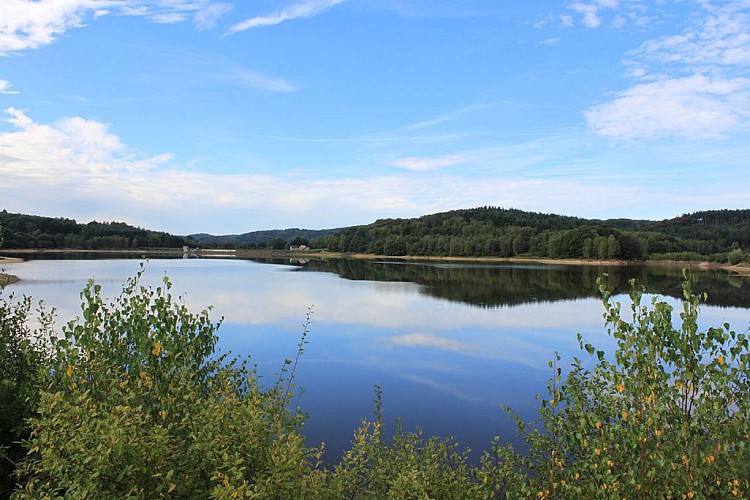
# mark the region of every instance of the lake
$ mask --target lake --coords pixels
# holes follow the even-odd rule
[[[639,266],[608,267],[350,260],[268,261],[201,259],[159,259],[147,261],[143,283],[158,286],[166,273],[174,284],[173,290],[194,311],[213,305],[213,319],[225,318],[219,332],[219,349],[250,357],[269,386],[287,358],[294,358],[308,308],[313,312],[309,336],[297,373],[297,386],[302,390],[298,403],[310,415],[304,430],[310,446],[325,442],[329,459],[336,462],[362,418],[373,417],[374,385],[382,386],[385,420],[391,425],[399,417],[407,431],[419,425],[427,435],[454,436],[461,445],[478,451],[487,448],[495,435],[518,446],[513,423],[500,407],[506,403],[526,420],[534,419],[538,403],[534,394],[544,393],[552,370],[546,365],[558,351],[563,368],[576,356],[588,359],[578,348],[577,332],[599,348],[611,352],[614,343],[605,335],[602,304],[595,294],[597,277],[604,275],[611,289],[621,294],[629,290],[628,280],[633,278],[676,305],[680,292],[680,269]],[[81,313],[79,294],[89,278],[97,280],[108,297],[116,296],[126,279],[138,272],[140,260],[36,260],[4,266],[5,271],[19,276],[23,281],[5,288],[4,294],[29,295],[57,309],[58,326]],[[746,331],[750,322],[750,280],[717,271],[698,272],[696,291],[710,294],[702,313],[702,325],[711,326],[729,322],[737,331]],[[627,295],[617,295],[616,299],[627,304]]]

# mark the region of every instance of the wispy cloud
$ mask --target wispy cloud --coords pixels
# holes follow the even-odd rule
[[[404,129],[409,130],[414,130],[427,128],[447,122],[453,121],[469,114],[488,108],[491,104],[487,103],[481,103],[479,104],[472,104],[450,112],[437,117],[407,125]]]
[[[750,125],[750,79],[746,76],[750,58],[750,2],[737,0],[715,6],[710,2],[695,3],[691,23],[680,32],[647,41],[627,55],[628,75],[637,81],[628,88],[612,94],[612,99],[587,109],[584,114],[591,129],[599,134],[630,139],[653,139],[672,136],[692,139],[725,137]]]
[[[605,21],[605,16],[610,15],[607,19],[608,25],[615,28],[621,28],[629,25],[642,26],[651,21],[647,13],[648,9],[644,2],[637,0],[587,0],[568,3],[567,8],[575,12],[583,26],[594,29],[599,28]],[[565,28],[575,25],[575,16],[567,15],[560,15],[560,22]]]
[[[268,76],[261,73],[243,68],[232,68],[228,74],[228,78],[239,84],[270,91],[279,92],[292,92],[296,90],[292,84],[282,79]]]
[[[601,25],[602,21],[599,15],[600,6],[596,2],[592,3],[575,2],[567,6],[582,16],[582,21],[585,26],[591,28],[597,28]]]
[[[229,30],[229,34],[233,34],[257,27],[276,25],[289,20],[311,17],[319,14],[326,10],[348,0],[306,0],[289,5],[282,9],[266,15],[253,17],[232,26]]]
[[[112,14],[146,17],[149,21],[157,23],[176,23],[183,22],[193,16],[196,28],[203,29],[214,26],[219,17],[228,11],[228,3],[208,0],[22,0],[4,0],[0,17],[0,55],[6,55],[11,52],[34,49],[53,43],[59,37],[69,30],[84,27],[89,21],[105,15]]]
[[[413,157],[396,158],[386,162],[388,165],[412,171],[423,172],[441,168],[456,166],[466,163],[471,160],[472,156],[463,154],[454,154],[435,157]]]
[[[205,30],[212,29],[216,27],[220,18],[231,11],[234,6],[230,3],[213,3],[197,11],[194,16],[194,22],[197,30]]]
[[[553,38],[548,38],[537,42],[537,45],[544,46],[549,46],[554,45],[560,42],[562,38],[558,37],[551,37]]]
[[[4,94],[9,95],[18,94],[21,92],[14,90],[12,90],[12,85],[9,81],[5,80],[0,80],[0,94]]]
[[[745,1],[730,1],[720,7],[714,7],[709,3],[704,4],[704,10],[697,15],[690,26],[682,32],[647,41],[630,54],[630,63],[643,65],[648,63],[671,64],[687,68],[691,71],[717,66],[723,69],[734,67],[750,67],[750,4]]]
[[[406,347],[427,347],[441,350],[456,351],[461,351],[470,350],[471,346],[458,341],[449,339],[432,334],[422,333],[410,333],[392,337],[388,339],[390,344]]]
[[[588,109],[585,114],[589,126],[596,132],[604,135],[632,139],[652,139],[667,136],[678,136],[693,139],[720,137],[742,126],[750,117],[750,79],[742,78],[729,79],[711,78],[701,74],[638,84],[624,91],[617,93],[615,99]]]

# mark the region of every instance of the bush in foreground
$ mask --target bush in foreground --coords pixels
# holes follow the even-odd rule
[[[39,390],[37,372],[45,363],[43,346],[38,340],[39,332],[32,331],[28,322],[33,303],[29,297],[15,302],[12,298],[0,297],[0,498],[8,498],[16,483],[13,473],[16,464],[26,455],[20,441],[30,434],[27,421],[32,415],[38,401]],[[45,325],[51,321],[50,315],[41,310],[40,317]]]
[[[340,463],[330,468],[319,463],[323,451],[305,447],[300,413],[288,410],[294,366],[270,388],[259,387],[254,371],[242,363],[215,357],[216,329],[205,310],[196,316],[171,297],[169,281],[155,290],[140,286],[136,276],[113,304],[105,304],[95,283],[83,291],[82,319],[69,323],[51,346],[53,355],[46,368],[36,416],[32,419],[27,458],[21,463],[19,498],[55,497],[336,498],[667,498],[746,497],[750,492],[750,398],[748,334],[733,332],[728,325],[702,330],[698,327],[699,298],[693,295],[687,278],[679,326],[675,326],[672,307],[658,297],[642,306],[642,291],[634,288],[631,309],[627,316],[602,286],[606,324],[618,347],[610,358],[581,338],[581,349],[593,358],[593,369],[577,358],[565,378],[555,358],[548,396],[541,399],[538,425],[516,421],[529,451],[520,453],[496,439],[477,464],[471,464],[456,443],[398,429],[390,440],[384,435],[378,390],[376,419],[363,422]]]
[[[683,282],[684,298],[679,327],[674,326],[672,307],[656,296],[648,307],[641,304],[642,291],[633,289],[629,317],[623,318],[620,303],[614,303],[605,288],[601,287],[606,309],[605,318],[609,333],[618,343],[612,360],[579,337],[583,349],[597,360],[593,370],[585,369],[580,360],[575,360],[565,383],[561,384],[559,368],[550,383],[549,398],[540,401],[541,430],[529,429],[519,420],[519,428],[525,436],[530,452],[520,459],[513,454],[505,455],[507,464],[517,460],[526,482],[521,496],[535,494],[539,497],[688,498],[707,498],[746,497],[750,492],[750,397],[748,334],[732,331],[729,325],[701,330],[698,325],[700,298],[692,295],[690,280]]]
[[[268,390],[259,387],[254,371],[239,362],[214,357],[217,324],[211,323],[207,310],[195,315],[170,295],[170,281],[155,290],[138,285],[138,277],[129,281],[114,304],[104,304],[99,287],[91,282],[82,293],[82,319],[69,322],[62,330],[63,335],[51,341],[52,357],[27,446],[30,453],[19,469],[25,487],[17,493],[20,498],[64,497],[79,498],[151,498],[161,496],[187,498],[271,496],[289,498],[317,487],[310,463],[312,451],[306,448],[299,430],[300,416],[287,411],[288,393],[284,393],[284,379]]]

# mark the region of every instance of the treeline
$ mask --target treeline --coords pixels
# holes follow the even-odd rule
[[[177,248],[194,243],[191,239],[180,236],[134,227],[122,222],[101,222],[93,221],[86,224],[81,224],[72,219],[47,217],[10,213],[4,210],[0,213],[0,231],[2,232],[3,246],[10,249],[59,249],[63,248],[100,250],[106,249],[157,248]]]
[[[204,233],[193,234],[188,236],[204,247],[241,248],[271,248],[282,249],[292,245],[297,246],[304,244],[309,246],[309,242],[318,237],[335,234],[341,229],[328,229],[318,230],[293,228],[285,229],[252,231],[248,233],[216,236]]]
[[[624,219],[602,221],[492,207],[482,207],[429,215],[413,219],[384,219],[369,225],[349,227],[336,234],[315,239],[312,246],[338,252],[420,256],[503,257],[525,256],[555,258],[643,260],[648,259],[704,260],[738,263],[745,259],[750,248],[750,210],[727,210],[695,213],[664,221],[635,221]]]

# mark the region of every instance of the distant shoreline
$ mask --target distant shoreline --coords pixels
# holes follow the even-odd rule
[[[302,260],[317,258],[322,259],[333,259],[337,258],[367,260],[385,259],[407,261],[470,262],[530,264],[587,266],[618,266],[641,265],[665,267],[674,267],[705,270],[710,269],[721,269],[734,274],[750,276],[750,264],[733,265],[726,263],[661,260],[632,261],[622,260],[551,259],[540,257],[467,257],[441,256],[393,256],[373,254],[328,252],[315,250],[307,251],[274,250],[266,249],[237,249],[233,251],[225,249],[198,249],[189,251],[189,257],[241,258],[295,259]],[[181,248],[151,248],[149,249],[114,249],[98,250],[76,249],[1,249],[0,253],[16,255],[79,254],[128,255],[146,258],[150,256],[161,257],[179,257],[185,255]],[[4,263],[17,263],[25,261],[20,257],[9,257],[0,255],[0,266]]]

